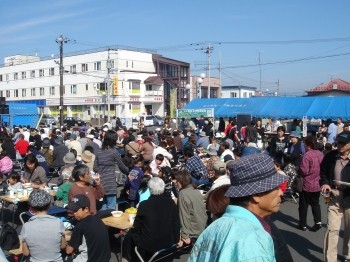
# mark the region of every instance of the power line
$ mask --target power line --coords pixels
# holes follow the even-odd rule
[[[298,62],[305,61],[322,59],[327,58],[343,56],[350,55],[349,51],[348,53],[335,54],[331,55],[322,56],[314,57],[310,57],[297,59],[280,61],[270,62],[263,63],[257,64],[252,64],[235,66],[221,67],[222,68],[228,69],[229,68],[240,68],[251,67],[255,67],[261,65],[261,66],[270,65],[281,64]]]
[[[280,45],[291,44],[307,44],[320,43],[341,42],[350,42],[350,37],[336,37],[334,38],[328,38],[308,39],[286,40],[272,40],[250,41],[209,41],[211,43],[214,44],[221,44],[219,45],[228,44],[240,45],[243,44],[258,44],[271,45],[275,45],[282,44]],[[208,42],[200,42],[185,44],[170,46],[161,47],[157,47],[154,49],[161,51],[169,50],[174,49],[180,49],[185,48],[194,47],[207,44],[209,42],[207,41]],[[192,49],[188,49],[189,51]]]

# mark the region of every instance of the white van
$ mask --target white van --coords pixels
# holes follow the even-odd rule
[[[147,126],[152,126],[157,125],[155,126],[160,126],[164,125],[164,119],[157,115],[141,115],[140,118],[143,119],[144,125]]]

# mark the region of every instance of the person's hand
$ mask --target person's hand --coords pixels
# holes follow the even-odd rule
[[[181,238],[181,242],[182,241],[187,245],[189,245],[191,243],[191,239],[189,238]]]
[[[177,244],[177,248],[181,248],[183,246],[183,242],[184,241],[180,240],[179,241]]]
[[[331,191],[331,187],[329,185],[325,184],[326,185],[322,185],[321,190],[322,193],[325,193],[327,191]]]

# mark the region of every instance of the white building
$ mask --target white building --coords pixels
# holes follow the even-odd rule
[[[253,96],[256,96],[256,92],[257,88],[255,87],[242,86],[238,85],[240,86],[222,86],[221,93],[221,97],[224,98],[249,98]]]
[[[107,115],[109,103],[110,116],[118,116],[122,118],[128,118],[142,114],[163,115],[171,110],[170,105],[179,98],[172,96],[171,90],[178,90],[185,87],[189,80],[189,64],[179,61],[166,58],[148,51],[125,48],[105,48],[103,49],[82,51],[76,53],[64,54],[63,65],[64,65],[63,92],[64,116],[77,116],[87,121]],[[18,55],[4,58],[4,65],[0,67],[0,96],[6,97],[6,101],[33,103],[37,104],[41,112],[55,117],[59,116],[60,92],[59,57],[42,58],[34,56],[25,56]],[[110,73],[108,76],[107,65],[108,57],[110,62]]]

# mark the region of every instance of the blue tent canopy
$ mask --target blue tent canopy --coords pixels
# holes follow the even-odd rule
[[[314,101],[314,98],[310,97],[305,97],[302,99],[298,97],[278,97],[274,98],[270,98],[268,102],[259,110],[256,109],[255,116],[260,117],[288,118],[301,118],[302,116],[306,116],[307,111]]]
[[[39,119],[40,114],[38,113],[38,109],[36,104],[32,104],[16,103],[10,102],[8,103],[9,107],[9,115],[2,115],[1,118],[2,122],[3,122],[8,126],[12,127],[13,125],[17,126],[21,125],[24,126],[30,125],[31,127],[35,127]]]
[[[242,98],[240,99],[228,99],[223,103],[222,103],[220,108],[217,111],[218,118],[219,117],[229,117],[234,115],[243,114],[248,114],[255,115],[257,110],[264,107],[264,106],[268,101],[268,99],[264,98],[255,99],[254,103],[253,104],[251,98]]]
[[[214,113],[215,117],[228,117],[235,116],[239,114],[250,114],[253,116],[267,118],[301,118],[306,115],[309,118],[318,118],[325,119],[329,118],[334,119],[341,117],[344,119],[350,119],[350,97],[253,97],[251,98],[236,98],[196,99],[190,102],[184,109],[214,108]]]

